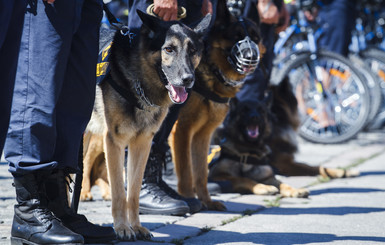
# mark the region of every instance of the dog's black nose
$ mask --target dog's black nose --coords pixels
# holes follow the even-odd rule
[[[182,76],[182,81],[185,87],[190,88],[193,86],[194,80],[194,75],[190,74],[186,74]]]

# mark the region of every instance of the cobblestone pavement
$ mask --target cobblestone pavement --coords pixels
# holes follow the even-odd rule
[[[151,230],[154,236],[153,241],[136,241],[134,244],[290,244],[385,244],[385,232],[384,228],[385,216],[385,132],[378,132],[362,133],[355,139],[343,144],[329,145],[312,144],[300,139],[300,151],[297,155],[297,159],[313,165],[321,164],[325,166],[336,167],[352,167],[361,171],[361,175],[355,178],[326,181],[322,181],[317,177],[285,177],[279,176],[283,181],[296,187],[308,187],[311,192],[310,197],[305,199],[297,198],[287,198],[281,199],[276,196],[263,196],[232,194],[220,194],[213,196],[213,199],[223,201],[228,209],[226,212],[218,212],[206,211],[187,216],[140,215],[141,221],[143,225]],[[9,244],[10,233],[15,197],[12,181],[5,162],[0,162],[0,244]],[[79,206],[79,212],[86,215],[90,221],[112,227],[111,202],[102,200],[98,189],[95,186],[92,190],[95,200],[91,202],[81,202]],[[116,242],[116,244],[133,244],[134,242]]]

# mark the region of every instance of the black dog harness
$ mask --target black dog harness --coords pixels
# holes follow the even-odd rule
[[[214,165],[216,164],[214,163],[223,158],[231,159],[232,160],[245,164],[261,165],[265,165],[269,164],[268,156],[271,152],[271,149],[266,145],[264,145],[264,149],[261,149],[261,151],[247,152],[243,153],[243,152],[238,151],[234,145],[228,141],[225,140],[221,145],[221,148],[219,157],[215,160],[210,163],[210,165]]]
[[[134,94],[131,90],[128,90],[118,84],[111,78],[110,69],[110,65],[109,58],[111,53],[112,39],[103,47],[99,53],[97,65],[96,78],[97,76],[97,84],[101,84],[105,80],[109,83],[114,90],[119,93],[119,95],[126,99],[129,103],[142,110],[145,108],[141,105],[138,101]],[[130,43],[133,38],[134,34],[130,32],[130,29],[117,20],[114,15],[110,12],[107,6],[103,3],[103,8],[111,25],[112,28],[120,32],[121,35],[125,36],[129,36]],[[136,80],[134,85],[136,96],[146,105],[152,107],[157,107],[158,105],[154,104],[146,97],[143,89],[141,85],[140,81]]]

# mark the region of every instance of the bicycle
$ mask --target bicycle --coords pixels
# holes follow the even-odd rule
[[[301,137],[315,143],[339,143],[350,139],[357,135],[366,125],[370,109],[370,93],[364,77],[350,61],[341,55],[318,49],[316,40],[322,33],[313,25],[306,21],[301,1],[297,1],[297,17],[293,24],[280,34],[279,38],[275,45],[276,60],[274,66],[272,83],[276,83],[288,76],[291,82],[298,101],[298,106],[301,122],[298,132]]]

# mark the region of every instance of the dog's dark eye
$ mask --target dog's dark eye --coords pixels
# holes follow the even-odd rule
[[[166,47],[163,49],[168,53],[172,53],[174,50],[174,48],[170,46]]]

